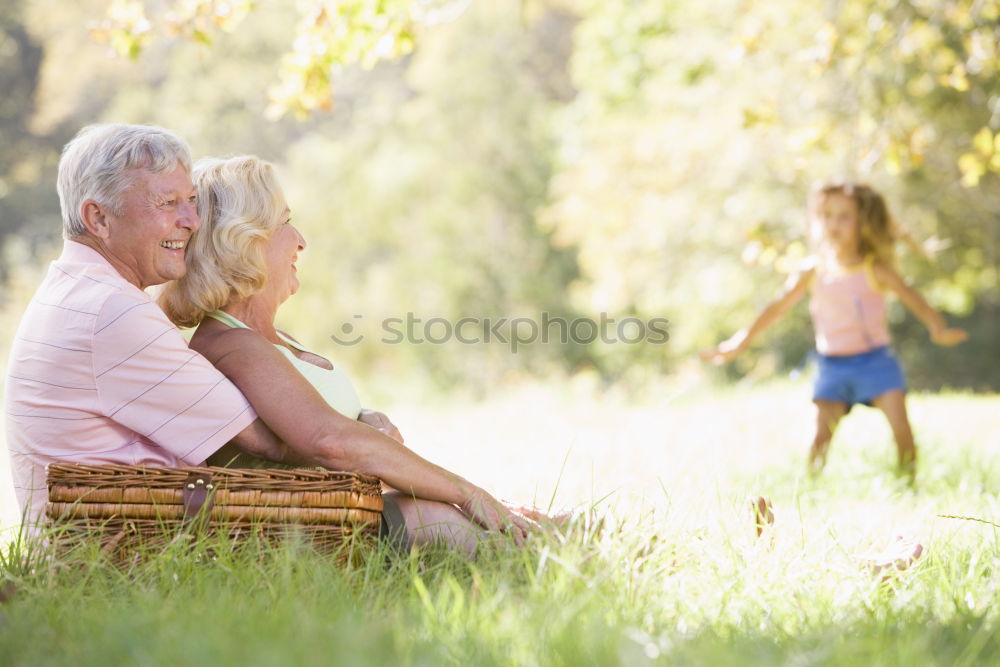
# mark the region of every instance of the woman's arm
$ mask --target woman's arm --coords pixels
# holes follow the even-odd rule
[[[965,341],[968,336],[964,330],[956,328],[948,328],[942,314],[928,303],[920,293],[905,283],[899,274],[892,267],[880,262],[875,262],[872,267],[873,275],[878,283],[897,295],[905,306],[926,326],[934,343],[945,346],[952,346]]]
[[[524,526],[486,492],[463,478],[424,459],[389,436],[366,424],[346,417],[331,408],[317,391],[272,344],[255,332],[245,329],[231,329],[206,339],[192,339],[192,347],[201,353],[235,384],[251,403],[259,416],[287,447],[282,463],[316,465],[335,470],[349,470],[379,477],[392,487],[412,496],[458,505],[473,519],[489,530],[501,529],[513,522],[523,530]]]
[[[398,429],[385,414],[379,411],[367,409],[362,409],[360,414],[358,420],[373,427],[400,442],[404,443],[404,438]],[[302,345],[299,341],[288,333],[282,330],[277,330],[278,334],[290,340],[299,345]],[[332,369],[333,367],[332,363],[318,355],[314,355],[323,362],[325,368]]]
[[[732,360],[748,347],[752,341],[771,325],[787,313],[807,292],[810,280],[815,270],[813,267],[790,276],[785,285],[781,294],[761,311],[750,327],[742,329],[716,347],[699,353],[702,359],[721,365]]]

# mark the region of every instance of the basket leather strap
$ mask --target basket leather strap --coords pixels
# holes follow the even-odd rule
[[[182,491],[183,509],[184,520],[192,520],[201,513],[207,517],[211,512],[214,501],[214,492],[215,486],[211,476],[203,473],[193,473],[185,479]]]

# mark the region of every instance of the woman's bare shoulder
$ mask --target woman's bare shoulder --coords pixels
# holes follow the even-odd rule
[[[206,320],[199,325],[190,341],[190,347],[208,359],[211,363],[216,364],[224,357],[235,353],[265,353],[272,347],[264,337],[251,329],[230,327],[218,322]]]

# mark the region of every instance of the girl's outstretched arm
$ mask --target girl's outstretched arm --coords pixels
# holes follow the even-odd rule
[[[742,329],[715,347],[700,353],[701,359],[721,365],[732,360],[748,347],[757,336],[787,313],[807,292],[815,268],[808,268],[789,277],[780,295],[763,309],[749,328]]]
[[[957,328],[948,328],[942,314],[928,303],[920,293],[905,283],[898,273],[891,267],[879,262],[875,262],[872,267],[874,276],[878,283],[896,294],[907,308],[926,326],[934,343],[945,346],[952,346],[963,342],[969,337],[965,330]]]

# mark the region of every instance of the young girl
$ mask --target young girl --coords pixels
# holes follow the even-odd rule
[[[782,294],[767,306],[748,329],[743,329],[713,349],[702,352],[701,357],[719,364],[729,362],[811,290],[810,310],[816,337],[818,370],[813,399],[816,406],[815,434],[809,456],[809,470],[814,474],[822,470],[837,422],[858,402],[882,409],[895,436],[900,470],[911,477],[915,474],[916,450],[905,406],[906,384],[899,364],[892,352],[885,313],[884,292],[893,292],[928,329],[933,343],[952,347],[968,338],[964,330],[947,327],[944,318],[922,296],[903,281],[893,266],[894,225],[882,196],[866,184],[828,184],[817,189],[810,198],[810,225],[815,251],[803,270],[790,276]]]

